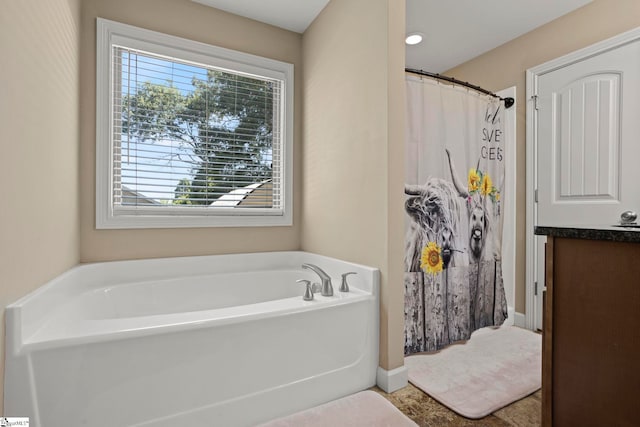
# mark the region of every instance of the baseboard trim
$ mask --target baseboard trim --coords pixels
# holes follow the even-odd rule
[[[389,371],[378,366],[376,380],[377,386],[386,392],[391,393],[407,386],[408,384],[408,370],[404,365]]]
[[[515,325],[515,319],[514,321],[515,314],[515,310],[512,306],[508,306],[508,315],[506,319],[504,321],[502,325],[505,326],[511,326]]]
[[[526,318],[525,314],[516,312],[514,318],[514,325],[522,328],[526,328]]]

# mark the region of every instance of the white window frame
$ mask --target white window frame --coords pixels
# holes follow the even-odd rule
[[[96,229],[156,228],[221,227],[266,226],[292,226],[293,211],[293,90],[294,72],[292,64],[231,50],[99,18],[97,18],[96,151]],[[128,47],[223,69],[277,79],[283,81],[280,115],[280,127],[282,134],[282,150],[280,190],[283,209],[201,208],[159,207],[143,206],[114,210],[113,183],[113,125],[112,90],[114,69],[112,55],[113,45]]]

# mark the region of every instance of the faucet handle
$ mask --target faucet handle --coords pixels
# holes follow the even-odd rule
[[[303,283],[306,287],[303,297],[303,300],[308,301],[310,301],[314,299],[314,298],[311,281],[304,279],[300,279],[295,281],[298,283]]]
[[[349,287],[347,281],[347,276],[354,274],[358,274],[355,272],[348,272],[343,274],[342,275],[342,280],[341,285],[339,291],[342,292],[349,292]]]

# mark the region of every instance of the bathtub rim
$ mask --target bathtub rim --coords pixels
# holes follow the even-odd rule
[[[323,267],[328,264],[338,264],[346,267],[344,272],[327,271],[334,280],[335,293],[339,295],[337,281],[340,273],[356,270],[367,277],[357,285],[349,285],[374,298],[379,298],[380,290],[380,272],[377,268],[303,251],[271,251],[265,252],[142,259],[111,261],[81,264],[73,267],[6,307],[5,312],[5,355],[18,357],[26,351],[37,348],[50,348],[70,344],[70,340],[34,340],[38,333],[57,310],[56,303],[63,304],[80,293],[93,291],[107,286],[174,277],[193,277],[220,272],[238,272],[237,260],[244,259],[250,262],[251,268],[242,265],[243,271],[255,271],[297,268],[304,262],[316,263]],[[131,337],[156,333],[171,332],[194,327],[211,326],[210,322],[196,319],[188,322],[151,328],[143,327],[121,332],[119,337]],[[270,316],[300,311],[301,307],[287,307],[281,311],[274,310]],[[97,340],[96,336],[69,338],[73,340]],[[339,302],[330,302],[331,305],[353,302],[353,297]],[[192,267],[188,274],[184,273],[186,267]],[[117,338],[114,336],[100,340]],[[255,315],[265,316],[264,312]],[[318,300],[325,297],[317,296]]]
[[[48,350],[62,347],[86,345],[117,340],[124,340],[205,328],[222,327],[238,323],[264,320],[280,316],[288,316],[350,304],[367,303],[375,300],[375,296],[358,290],[356,295],[340,298],[317,297],[316,304],[309,304],[295,297],[250,305],[262,307],[252,307],[238,306],[227,308],[184,313],[146,316],[138,318],[131,318],[88,320],[80,324],[61,323],[38,331],[28,340],[22,343],[17,355],[28,353],[33,351]],[[70,324],[71,328],[63,333],[59,330]],[[246,313],[241,312],[246,309],[251,310]]]

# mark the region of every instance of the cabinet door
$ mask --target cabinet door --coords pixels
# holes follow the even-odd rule
[[[544,246],[545,254],[544,260],[546,289],[542,294],[542,309],[544,313],[542,347],[542,427],[552,427],[552,389],[553,383],[552,372],[553,360],[552,356],[553,342],[553,297],[554,247],[555,237],[548,237]]]
[[[551,375],[552,422],[555,427],[572,426],[639,425],[637,411],[640,388],[640,293],[640,244],[576,239],[555,238],[553,242],[552,286],[547,304],[551,303],[551,348],[545,347],[545,359],[550,356],[551,374],[546,370],[542,376]]]

